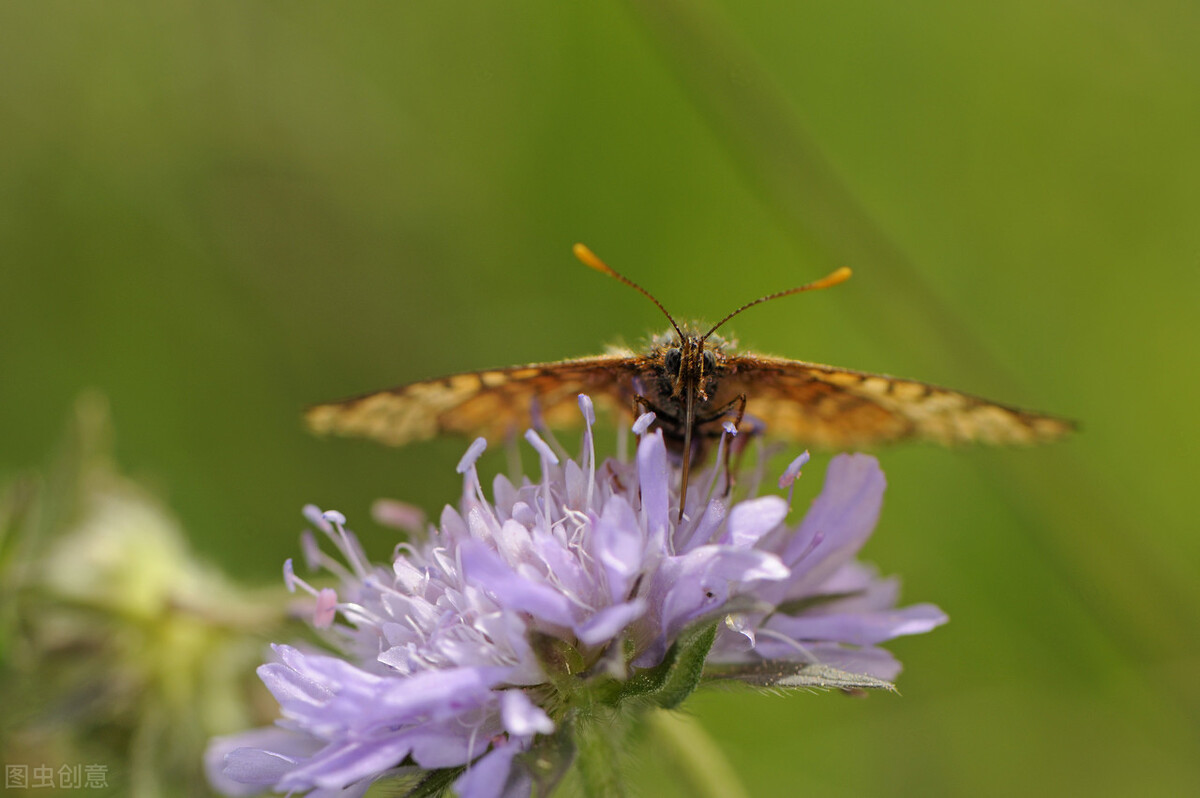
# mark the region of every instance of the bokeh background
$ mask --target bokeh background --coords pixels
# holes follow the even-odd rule
[[[1015,452],[905,448],[882,452],[890,492],[867,558],[904,577],[907,599],[941,604],[952,623],[928,636],[897,641],[903,696],[703,694],[689,703],[755,795],[1187,795],[1200,788],[1200,525],[1195,521],[1200,271],[1200,7],[1188,2],[730,2],[308,3],[160,0],[97,4],[48,2],[0,4],[0,480],[46,461],[81,390],[96,387],[111,401],[119,464],[154,489],[181,519],[198,551],[249,583],[273,583],[296,544],[304,502],[342,509],[379,554],[395,542],[366,517],[374,497],[399,497],[434,512],[457,495],[460,441],[438,441],[392,452],[364,442],[310,440],[298,421],[305,404],[455,371],[581,355],[664,326],[644,298],[577,265],[569,247],[581,240],[683,317],[718,318],[738,303],[851,265],[856,278],[836,289],[757,307],[732,325],[747,348],[914,377],[1079,419],[1084,431],[1066,445]],[[670,788],[671,777],[648,765],[640,774],[645,795]]]

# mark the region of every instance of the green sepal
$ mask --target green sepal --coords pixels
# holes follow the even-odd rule
[[[693,626],[681,633],[658,666],[636,672],[622,687],[616,696],[617,702],[637,697],[647,698],[659,707],[670,709],[678,706],[698,685],[703,674],[706,658],[715,640],[718,622],[710,622]]]
[[[460,766],[449,768],[444,768],[427,771],[425,776],[413,787],[403,794],[403,798],[436,798],[447,795],[451,786],[466,770],[466,766]]]
[[[582,656],[576,648],[565,641],[547,634],[534,631],[529,635],[529,642],[547,679],[561,695],[570,696],[578,687],[577,676],[583,671],[585,664]]]

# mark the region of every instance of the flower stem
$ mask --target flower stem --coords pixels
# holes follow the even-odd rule
[[[748,794],[724,754],[698,722],[678,712],[660,710],[651,712],[646,717],[647,726],[656,737],[663,754],[670,758],[675,770],[685,782],[680,793],[705,798],[748,798]]]
[[[623,728],[623,717],[617,712],[603,712],[594,716],[583,719],[575,725],[575,742],[578,754],[576,760],[584,795],[588,798],[623,798],[628,794],[623,780],[624,773],[619,748],[628,729]]]

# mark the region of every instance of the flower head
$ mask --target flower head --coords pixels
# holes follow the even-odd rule
[[[487,496],[475,465],[485,443],[476,440],[458,465],[465,487],[458,508],[447,507],[423,544],[398,546],[390,565],[370,564],[340,513],[308,510],[309,519],[339,551],[340,560],[326,555],[307,537],[308,560],[340,576],[340,591],[312,587],[285,564],[286,582],[315,596],[314,626],[329,628],[342,654],[338,657],[281,645],[258,673],[280,703],[283,716],[276,729],[215,741],[209,753],[215,783],[234,793],[242,786],[329,795],[364,789],[375,779],[449,769],[462,796],[528,795],[538,773],[517,761],[538,741],[570,734],[584,692],[612,704],[666,690],[666,672],[689,655],[728,676],[745,677],[764,663],[792,663],[791,674],[815,663],[880,679],[892,679],[900,665],[877,644],[898,635],[924,632],[946,620],[931,604],[896,609],[897,587],[854,559],[877,521],[885,481],[875,459],[864,455],[842,455],[831,461],[824,489],[798,528],[785,523],[790,499],[771,495],[731,502],[717,484],[723,472],[715,467],[696,475],[682,519],[676,522],[679,490],[660,431],[649,431],[650,413],[634,426],[641,436],[634,459],[596,461],[591,439],[592,404],[584,395],[579,400],[588,426],[580,458],[562,456],[532,429],[525,437],[542,461],[540,479],[517,484],[497,475]],[[676,695],[658,704],[671,707],[695,686],[695,679],[673,682]],[[786,488],[804,462],[799,459],[780,482]],[[405,516],[394,504],[383,514]]]

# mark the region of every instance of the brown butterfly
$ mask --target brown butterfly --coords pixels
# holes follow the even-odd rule
[[[364,437],[397,446],[447,433],[501,438],[530,425],[535,414],[550,428],[580,423],[576,395],[587,392],[599,407],[634,412],[653,411],[669,449],[682,459],[681,513],[691,465],[700,461],[730,419],[736,427],[748,416],[760,431],[806,446],[828,449],[854,448],[908,439],[941,443],[1031,444],[1058,440],[1074,429],[1073,422],[1007,406],[922,382],[789,359],[736,352],[733,345],[713,333],[748,307],[776,298],[835,285],[849,278],[850,270],[843,267],[821,280],[754,300],[732,312],[705,333],[680,327],[652,294],[602,262],[580,243],[574,253],[588,266],[626,284],[648,297],[667,317],[673,329],[653,339],[644,354],[621,348],[599,356],[457,374],[311,407],[305,417],[315,433]]]

